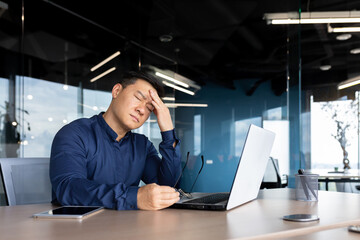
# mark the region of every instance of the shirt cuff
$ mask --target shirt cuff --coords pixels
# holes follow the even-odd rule
[[[137,210],[137,195],[139,187],[135,186],[130,186],[127,191],[126,198],[126,209],[131,210]]]
[[[176,139],[175,129],[172,130],[161,132],[163,142],[164,141],[176,140],[178,141],[177,137]]]

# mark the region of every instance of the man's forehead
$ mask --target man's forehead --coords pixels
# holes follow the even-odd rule
[[[143,80],[139,80],[134,83],[134,84],[128,86],[133,86],[134,91],[139,91],[143,93],[144,94],[150,95],[149,94],[149,90],[152,90],[156,92],[155,88],[149,83]]]
[[[142,98],[147,99],[148,97],[147,98],[148,92],[147,90],[147,93],[143,93],[141,90],[137,90],[136,93],[139,93],[137,94],[141,95]]]

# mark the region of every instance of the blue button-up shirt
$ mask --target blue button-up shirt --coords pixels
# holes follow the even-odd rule
[[[78,119],[60,129],[53,141],[50,160],[50,177],[53,193],[53,201],[65,205],[95,205],[117,210],[132,209],[137,209],[137,193],[140,180],[146,183],[156,183],[162,185],[173,186],[181,171],[180,163],[181,159],[179,139],[176,138],[174,130],[161,132],[162,138],[159,148],[162,159],[160,159],[156,149],[145,135],[128,132],[120,141],[116,141],[117,135],[105,121],[101,113],[90,118]],[[177,141],[176,148],[172,146]]]

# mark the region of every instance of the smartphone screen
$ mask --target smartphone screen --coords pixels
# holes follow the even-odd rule
[[[40,217],[49,218],[80,218],[80,219],[86,216],[88,216],[96,212],[100,212],[98,211],[104,208],[103,207],[95,206],[64,206],[59,208],[58,208],[39,213],[33,215],[33,217],[37,217],[42,218]]]
[[[52,210],[52,214],[55,215],[83,215],[91,212],[98,209],[100,207],[85,207],[75,206],[73,207],[66,206],[62,207]]]

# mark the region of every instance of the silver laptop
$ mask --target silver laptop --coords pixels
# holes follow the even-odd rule
[[[216,210],[228,210],[253,200],[257,197],[268,161],[275,137],[274,133],[251,124],[248,131],[246,139],[233,182],[230,193],[191,193],[192,197],[190,198],[182,197],[180,201],[171,206],[172,208],[191,209]]]

